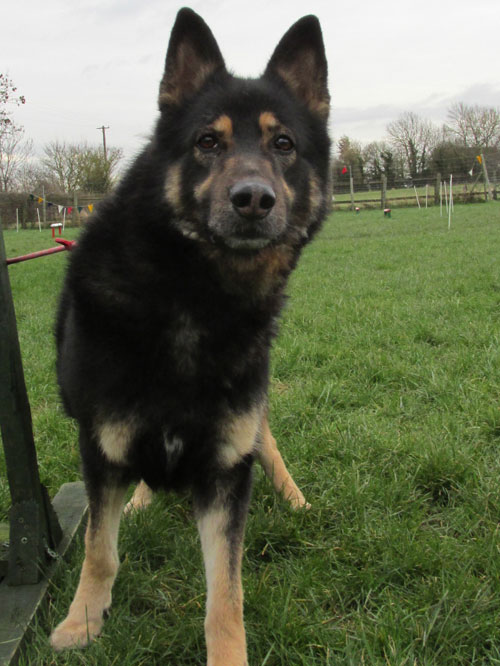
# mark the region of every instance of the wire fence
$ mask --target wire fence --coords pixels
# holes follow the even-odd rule
[[[439,173],[427,178],[394,180],[390,186],[385,178],[379,181],[368,181],[362,184],[356,183],[351,178],[346,182],[334,182],[332,188],[333,209],[358,208],[412,207],[410,206],[427,207],[440,204],[451,186],[455,203],[474,203],[497,199],[500,186],[500,180],[495,172],[493,178],[484,177],[483,171],[475,174],[453,174],[443,179]]]
[[[106,195],[102,194],[81,192],[61,193],[48,193],[42,192],[0,192],[0,215],[4,229],[16,227],[24,229],[49,227],[50,224],[59,222],[73,226],[80,226],[91,215],[95,207]]]
[[[332,203],[334,209],[391,207],[427,207],[440,204],[450,182],[450,176],[442,178],[440,173],[427,178],[395,180],[388,184],[387,179],[367,181],[360,183],[351,178],[335,180],[332,187]],[[70,226],[78,226],[85,223],[97,204],[107,195],[81,192],[61,193],[47,193],[43,192],[0,192],[0,218],[4,228],[46,228],[54,223],[61,222]],[[455,203],[473,203],[497,199],[500,186],[500,172],[495,169],[488,179],[484,170],[474,173],[452,175],[453,196]]]

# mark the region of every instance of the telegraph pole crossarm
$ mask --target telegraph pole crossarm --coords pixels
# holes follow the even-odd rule
[[[109,126],[105,126],[103,125],[97,128],[95,128],[102,131],[103,139],[103,146],[104,158],[107,163],[107,157],[106,136],[106,130],[109,129]]]

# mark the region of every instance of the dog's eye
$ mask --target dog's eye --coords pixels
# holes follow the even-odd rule
[[[280,135],[275,139],[274,144],[277,149],[283,152],[290,152],[294,148],[294,144],[291,138],[285,135]]]
[[[218,140],[216,136],[212,134],[205,134],[198,139],[197,144],[202,150],[212,150],[218,146]]]

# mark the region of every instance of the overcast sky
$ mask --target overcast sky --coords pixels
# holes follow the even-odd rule
[[[193,0],[188,4],[204,18],[214,33],[229,68],[238,75],[259,76],[279,39],[292,23],[305,14],[315,13],[321,21],[328,56],[332,99],[332,136],[338,139],[343,133],[364,143],[384,138],[386,124],[405,111],[412,111],[439,124],[445,121],[447,108],[456,101],[500,107],[500,0],[423,0],[414,3],[407,0],[308,0]],[[103,134],[96,128],[106,124],[108,145],[121,147],[129,159],[142,147],[155,122],[157,92],[171,27],[181,3],[170,0],[7,0],[1,11],[0,71],[11,76],[27,103],[15,111],[15,121],[25,126],[27,136],[33,139],[38,150],[51,140],[100,142]]]

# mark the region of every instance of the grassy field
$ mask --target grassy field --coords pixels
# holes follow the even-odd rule
[[[247,531],[243,571],[249,662],[252,666],[377,665],[441,665],[500,664],[500,261],[500,203],[456,207],[450,232],[438,210],[397,209],[389,220],[379,211],[333,214],[316,242],[308,248],[290,284],[290,299],[273,355],[270,423],[291,471],[313,508],[295,514],[275,495],[260,469],[256,470],[256,482]],[[204,665],[203,613],[204,579],[196,530],[187,498],[159,496],[150,508],[123,521],[120,544],[122,566],[115,586],[113,608],[101,638],[85,651],[53,656],[47,642],[48,629],[64,617],[76,586],[82,555],[81,540],[51,585],[49,602],[21,665]],[[42,476],[52,495],[63,482],[79,478],[75,426],[63,416],[54,382],[53,312],[66,258],[60,254],[10,268]],[[52,245],[48,232],[5,233],[9,256]],[[9,501],[3,469],[0,503],[4,511]]]

